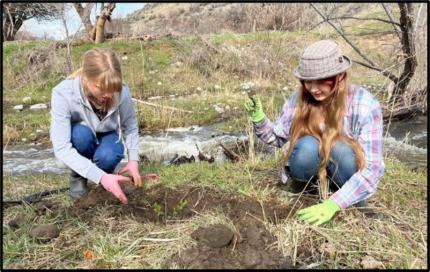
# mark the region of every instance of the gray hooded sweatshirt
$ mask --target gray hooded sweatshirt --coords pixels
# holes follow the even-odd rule
[[[92,161],[81,155],[77,151],[72,145],[71,140],[71,128],[72,124],[77,123],[87,126],[92,130],[93,134],[103,132],[116,131],[120,137],[123,133],[125,145],[128,151],[128,160],[134,160],[139,161],[139,142],[138,127],[130,92],[128,86],[124,84],[120,93],[116,93],[114,97],[114,104],[104,119],[100,121],[91,106],[84,93],[79,76],[74,79],[66,79],[53,88],[51,102],[51,120],[50,135],[54,151],[56,157],[70,168],[82,176],[97,184],[100,182],[102,176],[106,173],[98,167]]]

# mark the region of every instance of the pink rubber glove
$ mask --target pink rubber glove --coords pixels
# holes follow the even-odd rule
[[[123,174],[128,172],[132,177],[135,185],[138,189],[138,187],[142,187],[143,185],[140,174],[139,175],[138,162],[139,161],[129,160],[125,167],[118,171],[118,174]]]
[[[103,175],[101,180],[100,183],[106,190],[110,192],[121,201],[121,203],[125,204],[129,203],[119,184],[119,182],[129,182],[131,178],[118,175],[110,174],[106,174],[104,175]]]

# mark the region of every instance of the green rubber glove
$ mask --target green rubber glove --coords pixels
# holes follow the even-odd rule
[[[340,208],[333,200],[329,199],[327,200],[326,200],[322,203],[306,208],[302,209],[298,211],[299,217],[299,219],[311,224],[315,225],[319,225],[328,221],[333,217],[336,212],[340,210]]]
[[[257,123],[261,121],[265,118],[265,114],[264,114],[261,101],[259,97],[255,95],[254,95],[244,105],[246,110],[250,116],[252,121],[255,123]]]

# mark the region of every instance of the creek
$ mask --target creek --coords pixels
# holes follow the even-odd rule
[[[246,149],[248,138],[245,133],[227,133],[207,127],[192,126],[184,128],[173,128],[140,137],[139,154],[143,160],[162,162],[167,165],[188,162],[197,162],[205,158],[217,163],[221,163],[230,159],[221,144],[237,153]],[[385,126],[384,133],[384,156],[391,155],[395,156],[403,163],[413,168],[422,167],[427,167],[427,116],[416,116],[410,120],[398,122],[393,122]],[[52,148],[42,148],[37,145],[20,145],[18,146],[6,146],[3,151],[3,170],[5,174],[14,175],[37,173],[50,173],[63,174],[69,172],[68,168],[55,157]],[[258,155],[264,157],[271,156],[275,149],[262,145],[264,147],[258,149]],[[123,159],[118,167],[120,167],[126,163],[126,159]]]

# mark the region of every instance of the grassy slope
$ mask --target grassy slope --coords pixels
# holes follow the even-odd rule
[[[148,106],[140,104],[136,105],[141,131],[152,131],[172,127],[196,124],[211,124],[226,130],[242,131],[247,119],[242,106],[246,98],[239,86],[246,81],[253,81],[259,84],[265,110],[271,118],[277,117],[284,100],[297,85],[297,80],[291,75],[304,45],[319,39],[334,38],[340,42],[348,55],[355,59],[360,59],[341,38],[336,37],[333,29],[323,27],[314,30],[308,34],[301,32],[272,32],[241,34],[225,33],[201,38],[192,36],[173,39],[165,38],[149,42],[129,41],[109,41],[101,45],[87,44],[71,47],[73,69],[79,67],[82,55],[91,48],[106,47],[113,48],[120,57],[127,55],[127,60],[121,60],[125,83],[129,84],[134,97],[143,100],[155,96],[163,96],[167,98],[150,102],[194,111],[190,113],[175,112],[165,108]],[[29,104],[42,103],[50,103],[50,96],[52,88],[67,76],[66,49],[48,50],[48,60],[43,64],[29,65],[28,60],[29,53],[48,48],[50,42],[29,42],[17,41],[4,43],[3,60],[4,76],[3,107],[4,143],[14,144],[24,141],[49,141],[48,133],[50,116],[48,111],[34,113],[28,110]],[[377,45],[381,43],[396,44],[389,34],[382,37],[360,34],[356,27],[357,36],[351,36],[364,48],[364,52],[379,61],[386,62],[392,48]],[[388,82],[386,78],[355,64],[351,70],[351,82],[368,86],[372,85],[371,91],[383,99]],[[17,114],[12,108],[18,104],[23,104],[23,97],[31,97],[23,112]],[[220,104],[224,107],[229,106],[224,114],[216,113],[213,104]],[[168,99],[172,95],[180,96],[176,99]],[[35,133],[38,128],[44,132]],[[207,47],[205,40],[209,43]]]

